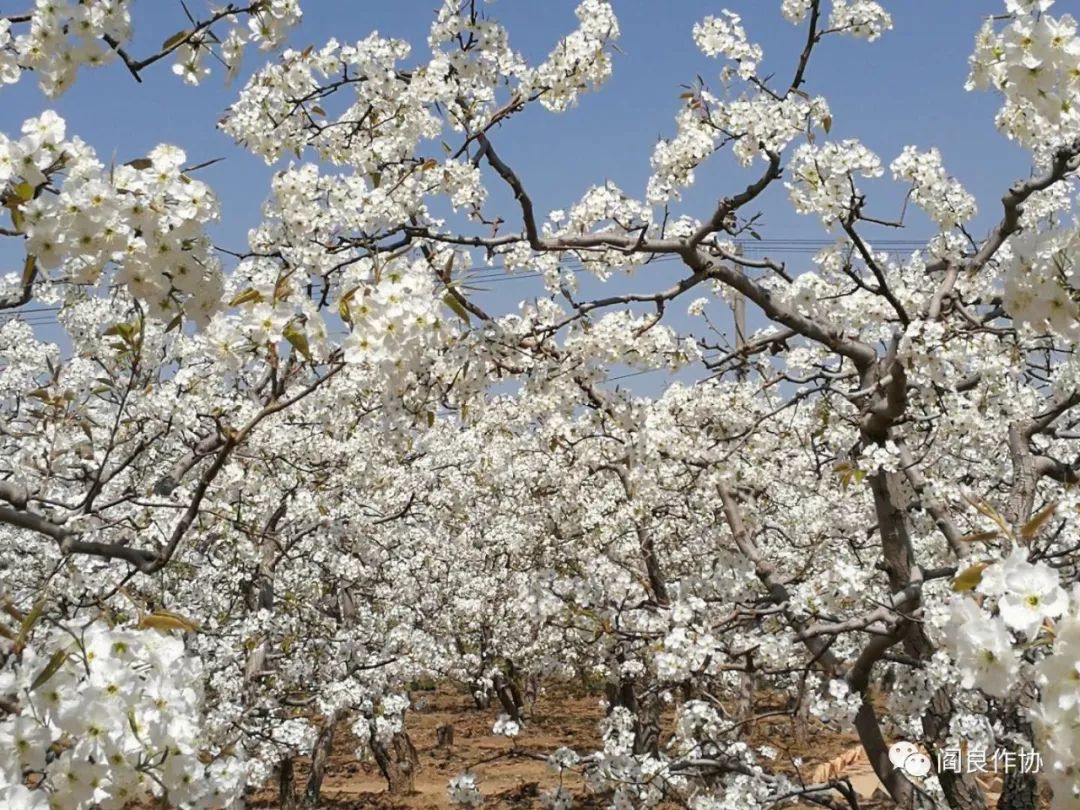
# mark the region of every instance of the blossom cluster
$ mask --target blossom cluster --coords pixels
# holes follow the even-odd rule
[[[996,19],[988,19],[978,34],[975,51],[969,60],[970,72],[967,89],[994,89],[1002,94],[1004,102],[996,121],[1000,130],[1023,145],[1044,152],[1056,146],[1068,143],[1080,134],[1080,106],[1074,102],[1080,85],[1080,40],[1075,19],[1069,15],[1057,17],[1047,13],[1053,4],[1052,0],[1028,3],[1011,0],[1007,4],[1012,19],[999,31]]]
[[[448,796],[451,803],[458,807],[469,808],[476,808],[481,806],[483,802],[483,796],[478,786],[475,774],[465,773],[451,778],[448,788]]]
[[[237,23],[234,15],[229,15],[232,22],[224,38],[185,30],[178,33],[182,43],[175,50],[176,60],[172,67],[173,73],[190,85],[197,85],[212,72],[207,63],[216,59],[226,66],[228,79],[234,78],[240,70],[244,48],[255,42],[261,51],[269,51],[280,46],[291,29],[298,24],[302,16],[299,0],[265,0],[251,5],[246,27]],[[214,42],[221,44],[214,49]],[[167,47],[172,40],[166,40]]]
[[[80,65],[97,66],[115,59],[115,49],[105,41],[110,38],[118,47],[132,36],[132,27],[129,3],[125,0],[92,0],[76,4],[54,2],[50,0],[36,0],[30,22],[29,30],[5,42],[3,82],[9,84],[19,80],[19,68],[29,68],[38,72],[41,89],[51,97],[59,96],[73,84]],[[4,20],[2,38],[10,38],[10,24]]]
[[[233,756],[210,756],[203,738],[204,712],[200,661],[186,654],[182,639],[163,631],[130,627],[109,628],[97,622],[85,627],[56,629],[11,658],[0,672],[0,694],[14,699],[20,710],[0,721],[0,795],[6,807],[46,810],[57,807],[79,810],[94,808],[123,808],[140,799],[158,795],[181,808],[218,808],[232,806],[247,778],[243,764]]]
[[[415,370],[433,350],[451,340],[458,329],[444,319],[445,305],[435,289],[430,265],[424,259],[413,263],[388,268],[381,279],[364,285],[342,298],[342,310],[352,328],[343,345],[346,360],[405,371]]]
[[[658,140],[651,158],[653,173],[648,182],[645,198],[652,204],[663,203],[680,197],[680,190],[695,183],[695,170],[725,143],[733,141],[732,153],[741,165],[750,166],[757,158],[767,162],[769,153],[780,153],[801,133],[820,127],[831,118],[827,101],[822,97],[805,98],[794,94],[779,100],[767,95],[724,102],[705,89],[687,99],[686,105],[676,116],[677,134],[672,138]]]
[[[220,266],[203,228],[218,217],[218,202],[206,184],[183,173],[186,154],[175,146],[161,145],[148,156],[119,166],[105,167],[91,148],[78,138],[66,139],[66,123],[54,111],[48,111],[23,123],[23,137],[15,141],[0,134],[0,174],[15,229],[25,234],[28,260],[56,278],[81,284],[96,284],[107,265],[116,267],[115,282],[126,286],[133,296],[144,302],[152,315],[168,322],[183,315],[204,324],[219,305],[222,287]],[[46,182],[58,186],[58,194],[42,193]]]
[[[618,39],[621,32],[611,4],[608,0],[583,0],[574,11],[581,25],[578,29],[560,40],[543,63],[528,70],[523,79],[524,90],[530,94],[537,94],[542,105],[549,110],[557,112],[565,111],[574,105],[583,91],[600,87],[610,78],[612,71],[611,47]]]
[[[791,161],[790,172],[792,179],[786,183],[793,206],[799,213],[819,215],[824,225],[830,227],[850,217],[858,201],[858,190],[854,183],[854,177],[875,178],[883,174],[880,158],[856,140],[849,139],[838,143],[830,142],[819,147],[811,144],[803,144],[796,149]]]
[[[1080,335],[1080,268],[1076,263],[1077,247],[1080,243],[1080,227],[1074,226],[1070,228],[1049,228],[1022,234],[1016,238],[1003,258],[1003,298],[1013,317],[1035,329],[1048,328],[1073,341]]]
[[[738,14],[726,10],[721,17],[709,16],[695,26],[693,30],[694,40],[700,50],[707,56],[714,57],[722,55],[737,62],[739,78],[748,79],[755,75],[757,68],[763,57],[763,52],[760,45],[749,42]]]
[[[41,90],[50,97],[58,97],[71,87],[81,66],[98,67],[123,58],[135,74],[146,65],[122,51],[132,40],[131,3],[127,0],[82,0],[78,3],[34,0],[34,7],[26,20],[0,19],[0,85],[17,83],[24,68],[38,72]],[[245,8],[213,9],[214,16],[202,22],[191,19],[192,27],[183,29],[164,41],[159,55],[175,54],[174,73],[190,84],[197,84],[211,71],[206,63],[211,56],[225,64],[231,77],[238,71],[243,51],[248,44],[256,44],[264,51],[278,47],[302,16],[299,0],[257,0]],[[225,20],[229,29],[222,37],[213,32],[213,23]],[[27,31],[13,35],[13,26],[20,26],[28,22]],[[239,20],[240,15],[246,18],[246,25]]]
[[[853,36],[870,41],[876,40],[892,27],[891,15],[875,0],[832,0],[832,8],[828,21],[829,28],[849,33]]]
[[[702,52],[734,61],[743,81],[687,90],[672,137],[657,144],[644,200],[602,181],[545,214],[505,141],[523,108],[567,109],[610,76],[619,25],[610,2],[583,0],[574,30],[532,67],[478,4],[446,0],[417,55],[409,42],[378,35],[290,50],[252,75],[221,124],[227,134],[274,167],[261,219],[226,278],[205,235],[217,204],[175,146],[108,168],[50,112],[0,143],[0,180],[11,233],[32,259],[3,285],[58,308],[56,343],[21,312],[0,325],[0,583],[6,616],[47,586],[65,597],[49,605],[52,632],[1,647],[0,800],[78,810],[153,794],[180,806],[217,807],[327,744],[312,715],[347,726],[388,774],[409,757],[410,684],[431,680],[458,684],[517,753],[527,753],[532,706],[548,683],[586,683],[604,688],[599,745],[551,754],[550,808],[573,806],[570,770],[618,809],[675,802],[697,810],[757,810],[826,792],[797,761],[798,775],[744,738],[756,711],[737,696],[765,689],[801,722],[860,732],[869,755],[894,731],[924,744],[922,718],[933,711],[951,742],[998,746],[1013,689],[1038,688],[1034,721],[1060,807],[1069,807],[1077,721],[1077,516],[1075,434],[1077,413],[1075,164],[1057,130],[1032,144],[1033,178],[1007,192],[1005,221],[980,243],[970,236],[975,201],[945,170],[938,152],[906,148],[891,173],[940,231],[922,250],[901,258],[875,245],[871,203],[883,163],[857,140],[830,141],[829,102],[809,92],[816,73],[801,70],[791,90],[770,87],[737,15],[718,13],[693,31]],[[784,177],[794,208],[842,231],[805,266],[734,250]],[[196,83],[214,46],[233,69],[244,44],[279,45],[300,12],[293,1],[256,2],[222,41],[174,38],[178,72]],[[785,0],[780,14],[819,25],[806,59],[828,33],[877,39],[892,23],[878,3],[848,0],[819,5]],[[720,213],[673,210],[703,164],[724,152],[760,179],[721,191]],[[1025,65],[1050,2],[1010,0],[999,59]],[[1034,503],[1054,504],[1016,532],[981,525],[1002,492],[1017,515]],[[1063,101],[1077,101],[1067,73],[1070,21],[1046,38]],[[511,305],[469,282],[502,271],[536,287]],[[167,604],[206,623],[183,639],[145,629],[181,621],[148,607]],[[453,778],[449,797],[463,807],[485,802],[475,774]],[[741,298],[754,334],[731,336],[718,314]],[[1038,82],[1015,89],[1017,109],[1040,110]],[[18,70],[18,45],[1,45],[0,77]],[[130,602],[145,607],[141,630],[126,625]],[[622,380],[656,372],[657,392]],[[202,330],[173,329],[178,315],[205,322]],[[684,329],[681,312],[712,316]],[[906,781],[885,779],[901,805]]]
[[[1035,679],[1042,692],[1030,714],[1040,731],[1039,739],[1048,779],[1062,808],[1080,789],[1073,765],[1073,752],[1077,744],[1076,730],[1080,725],[1080,667],[1076,653],[1080,629],[1080,590],[1065,591],[1057,571],[1043,562],[1029,563],[1027,548],[1018,545],[1007,558],[977,568],[980,577],[975,589],[981,600],[960,596],[953,601],[945,633],[954,652],[964,688],[975,688],[1001,699],[1016,690],[1021,671],[1029,666],[1023,660],[1024,649],[1043,649],[1034,668]]]
[[[890,167],[894,179],[907,181],[912,184],[912,198],[942,230],[949,230],[965,224],[976,215],[977,210],[974,198],[955,178],[950,177],[942,166],[940,153],[936,148],[922,153],[916,147],[908,146],[893,162]]]
[[[810,0],[783,0],[781,9],[782,13],[786,20],[793,24],[797,24],[802,22],[809,10],[811,5]]]

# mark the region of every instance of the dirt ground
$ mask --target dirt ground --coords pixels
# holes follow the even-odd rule
[[[477,710],[468,695],[443,687],[434,691],[413,693],[415,710],[406,715],[409,734],[419,756],[415,794],[394,798],[386,793],[386,784],[373,762],[356,760],[357,744],[345,725],[337,731],[322,792],[323,807],[339,810],[443,810],[451,807],[446,789],[451,778],[469,769],[475,776],[485,798],[484,809],[531,810],[542,807],[540,794],[557,786],[559,777],[542,758],[562,745],[581,751],[594,750],[599,745],[597,722],[603,715],[599,695],[578,696],[556,693],[541,696],[521,734],[514,741],[491,734],[499,710],[496,704],[489,710]],[[819,727],[797,730],[788,717],[761,719],[746,739],[753,745],[768,744],[777,750],[776,767],[793,774],[796,762],[806,780],[847,776],[860,796],[861,808],[891,808],[878,789],[879,783],[854,740]],[[580,778],[571,777],[564,783],[576,796],[575,808],[600,808],[606,804],[601,798],[589,794]],[[279,808],[276,791],[267,789],[253,796],[252,807]],[[436,730],[445,724],[453,724],[455,741],[451,747],[439,747]],[[296,766],[296,790],[301,793],[307,778],[307,763],[301,759]]]
[[[409,736],[419,755],[415,794],[403,797],[392,797],[386,794],[386,783],[372,760],[358,761],[355,754],[358,743],[345,725],[337,730],[322,791],[323,806],[339,810],[367,808],[374,810],[430,810],[451,808],[447,790],[450,779],[468,770],[475,774],[486,801],[484,808],[540,808],[539,794],[559,785],[558,777],[541,758],[563,745],[582,748],[599,746],[597,722],[603,715],[598,697],[541,697],[536,703],[532,717],[516,740],[494,735],[491,729],[500,712],[495,705],[489,710],[477,710],[468,695],[440,687],[437,691],[413,693],[414,707],[406,716]],[[276,790],[257,793],[250,805],[260,808],[278,808]],[[448,747],[438,746],[437,729],[448,723],[454,727],[454,743]],[[308,775],[307,762],[299,759],[295,770],[298,792],[302,791]],[[577,793],[585,793],[580,779],[569,779],[564,783]]]

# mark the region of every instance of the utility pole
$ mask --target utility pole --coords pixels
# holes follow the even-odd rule
[[[731,306],[733,315],[735,338],[735,350],[741,354],[746,344],[746,326],[745,297],[741,292],[735,291]],[[746,376],[746,358],[740,357],[741,362],[737,365],[736,376],[741,382]],[[742,247],[739,245],[734,245],[735,255],[742,256]]]

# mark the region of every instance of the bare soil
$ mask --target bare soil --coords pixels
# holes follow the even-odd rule
[[[501,710],[494,704],[490,710],[476,710],[470,697],[447,686],[434,691],[413,693],[415,709],[407,714],[407,730],[420,758],[413,795],[389,796],[386,784],[373,761],[356,758],[358,744],[345,723],[337,730],[323,787],[321,807],[348,810],[449,810],[448,787],[451,778],[468,770],[474,774],[485,797],[484,809],[531,810],[542,807],[541,794],[558,786],[560,777],[543,760],[562,745],[584,752],[600,747],[597,723],[604,716],[599,696],[549,692],[538,699],[520,736],[512,740],[492,734],[492,727]],[[892,807],[878,790],[879,784],[854,739],[812,724],[799,727],[788,717],[762,719],[747,733],[746,740],[753,745],[769,745],[778,751],[774,766],[793,775],[797,768],[807,780],[828,774],[849,778],[860,795],[861,808]],[[604,798],[590,794],[580,777],[570,775],[563,784],[575,794],[575,806],[587,810],[608,805]],[[268,788],[252,796],[251,807],[279,808],[276,789]],[[454,727],[454,745],[440,748],[436,730],[447,723]],[[308,762],[300,758],[295,767],[297,791],[302,793],[308,774]],[[758,707],[758,714],[767,713],[768,707]]]
[[[603,716],[598,697],[542,696],[536,703],[530,720],[514,740],[492,734],[492,727],[500,712],[496,707],[483,711],[476,709],[470,696],[442,687],[436,691],[413,693],[415,709],[406,715],[408,734],[419,755],[415,794],[397,797],[386,794],[386,783],[373,761],[356,759],[358,743],[345,723],[337,729],[322,792],[325,808],[388,810],[430,810],[451,808],[447,790],[450,779],[468,770],[474,774],[486,799],[485,808],[540,808],[540,794],[559,785],[559,776],[549,768],[544,758],[562,745],[584,750],[600,746],[596,722]],[[258,808],[275,808],[279,806],[276,790],[266,790],[254,795],[251,805]],[[445,724],[453,725],[454,739],[450,747],[439,747],[436,730]],[[295,767],[298,790],[302,790],[308,776],[308,762],[300,758]],[[581,779],[571,776],[563,783],[577,794],[585,794]]]

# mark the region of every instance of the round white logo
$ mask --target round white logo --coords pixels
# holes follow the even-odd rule
[[[894,767],[902,771],[908,776],[921,779],[929,774],[931,770],[931,761],[929,757],[918,749],[912,742],[900,741],[891,746],[889,750],[889,758]]]

